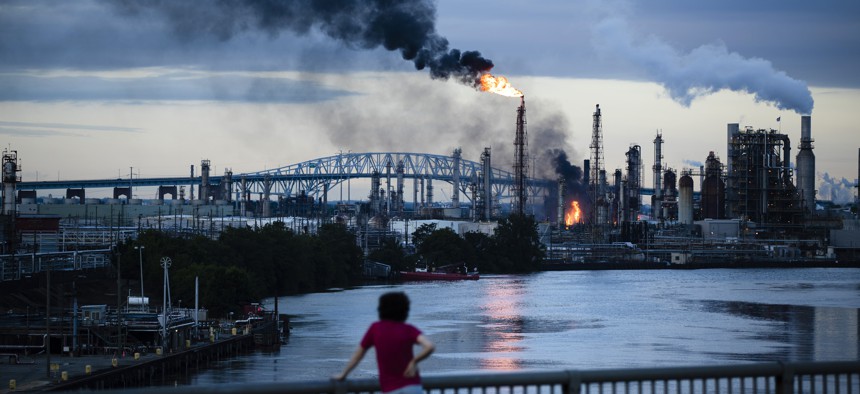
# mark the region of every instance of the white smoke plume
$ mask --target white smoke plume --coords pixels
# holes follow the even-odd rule
[[[855,200],[856,184],[845,178],[839,179],[832,177],[828,172],[818,174],[817,180],[818,186],[817,194],[819,200],[829,200],[836,204],[852,204]]]
[[[639,35],[631,32],[627,22],[623,17],[613,16],[604,19],[595,25],[593,32],[593,42],[597,51],[605,56],[619,57],[639,67],[655,82],[663,86],[675,101],[687,107],[696,98],[726,89],[752,94],[757,102],[765,102],[784,110],[791,110],[803,115],[812,114],[814,102],[806,83],[789,77],[785,72],[774,69],[770,61],[759,58],[746,58],[735,52],[730,52],[723,43],[701,45],[687,53],[682,53],[653,35],[639,40]]]

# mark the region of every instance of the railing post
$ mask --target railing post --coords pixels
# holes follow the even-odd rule
[[[347,385],[345,381],[342,381],[333,379],[331,380],[333,388],[331,393],[336,394],[346,394],[347,392]]]
[[[789,364],[782,362],[778,362],[781,367],[781,371],[780,375],[776,377],[776,393],[781,394],[794,394],[794,368]]]
[[[565,390],[566,394],[579,394],[581,390],[581,375],[579,371],[575,370],[567,370],[566,372],[568,376],[567,389]]]

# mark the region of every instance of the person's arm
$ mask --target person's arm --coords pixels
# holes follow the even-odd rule
[[[417,337],[416,342],[423,347],[420,352],[410,361],[404,374],[405,377],[411,377],[415,376],[418,370],[417,364],[428,357],[433,353],[435,349],[435,345],[425,336],[422,334]]]
[[[360,345],[353,354],[347,365],[342,373],[334,375],[332,378],[336,380],[344,380],[347,376],[358,364],[362,359],[368,350]]]

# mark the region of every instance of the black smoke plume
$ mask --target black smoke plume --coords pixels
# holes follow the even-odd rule
[[[222,41],[230,40],[234,35],[247,31],[262,31],[275,38],[283,32],[305,35],[315,30],[352,48],[359,49],[371,49],[382,47],[390,51],[398,51],[405,60],[412,61],[417,70],[427,69],[434,80],[454,78],[471,86],[478,86],[480,75],[492,69],[494,63],[476,51],[462,51],[449,47],[448,40],[437,33],[435,28],[436,12],[435,4],[430,0],[208,0],[187,1],[167,0],[104,0],[123,14],[144,17],[154,16],[164,18],[180,38],[188,40],[203,35],[213,36]]]
[[[587,191],[587,185],[584,184],[583,173],[581,167],[575,165],[570,162],[565,151],[558,149],[552,149],[547,152],[552,158],[552,164],[555,169],[556,175],[564,180],[564,204],[565,210],[569,208],[572,201],[578,201],[583,212],[588,212],[590,206]],[[557,198],[556,203],[556,207],[545,207],[551,211],[557,211]]]
[[[565,195],[568,196],[567,201],[575,199],[582,201],[587,194],[587,185],[583,185],[583,172],[581,168],[571,163],[563,150],[553,149],[554,156],[553,163],[557,175],[563,178],[565,183]]]

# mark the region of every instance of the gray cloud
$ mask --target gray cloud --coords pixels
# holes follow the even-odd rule
[[[83,134],[65,131],[65,130],[46,129],[41,128],[35,129],[24,127],[10,127],[0,126],[0,135],[11,136],[34,137],[44,137],[67,136],[82,136]]]
[[[85,125],[61,123],[46,123],[26,122],[0,121],[0,127],[21,127],[29,129],[55,129],[78,130],[108,131],[111,132],[139,132],[143,129],[138,128],[114,126],[92,125]]]
[[[73,137],[80,137],[89,135],[89,132],[106,132],[129,133],[137,133],[143,131],[139,128],[101,125],[89,125],[62,123],[16,122],[18,121],[0,121],[0,135],[34,137],[54,137],[58,136]]]
[[[0,20],[0,70],[53,69],[57,68],[99,70],[160,66],[167,67],[193,67],[209,70],[292,70],[322,72],[409,70],[412,65],[383,50],[355,50],[312,29],[302,37],[286,32],[275,37],[266,32],[244,31],[223,42],[214,36],[202,36],[183,41],[175,39],[173,29],[161,18],[119,18],[104,2],[89,0],[62,2],[50,0],[4,0]],[[817,86],[860,87],[860,74],[855,71],[860,65],[860,2],[787,2],[775,0],[750,1],[734,0],[707,3],[678,0],[655,0],[635,9],[636,18],[629,21],[637,31],[659,36],[685,54],[705,43],[721,42],[744,57],[769,59],[775,68]],[[643,79],[647,76],[638,67],[595,56],[588,28],[594,20],[583,1],[552,0],[538,3],[488,0],[438,0],[438,27],[452,41],[466,47],[479,48],[495,59],[503,72],[512,74],[623,79]]]
[[[516,110],[519,100],[488,94],[464,97],[450,94],[447,89],[432,89],[432,82],[403,80],[390,88],[380,88],[376,94],[357,100],[345,100],[323,103],[307,114],[324,129],[333,145],[348,147],[354,151],[425,151],[430,147],[437,147],[447,154],[457,147],[463,148],[463,158],[477,161],[484,147],[491,147],[493,166],[510,169],[513,165]],[[538,177],[556,177],[552,162],[561,150],[568,152],[574,152],[566,137],[572,134],[564,114],[554,105],[543,100],[526,100],[530,157],[535,158],[535,172]],[[417,98],[415,92],[422,92]]]
[[[296,102],[317,102],[354,94],[350,92],[326,88],[314,82],[293,80],[282,78],[267,78],[250,76],[198,75],[191,76],[181,73],[133,78],[110,78],[91,76],[62,76],[56,77],[38,76],[0,75],[0,101],[123,101],[128,102],[147,101],[194,100],[210,101],[291,103]]]

